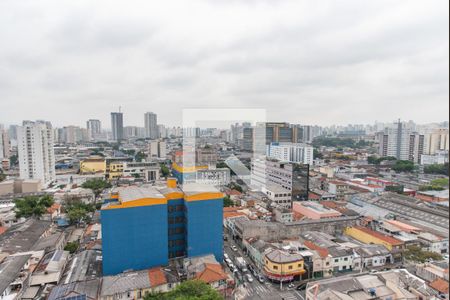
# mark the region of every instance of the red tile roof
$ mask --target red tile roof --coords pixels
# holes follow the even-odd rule
[[[437,279],[430,283],[430,287],[440,292],[440,293],[447,294],[449,293],[449,282],[446,281],[440,278],[437,278]]]
[[[162,269],[158,267],[156,267],[148,270],[148,274],[150,282],[151,287],[154,287],[162,285],[167,283],[167,281],[164,273]]]
[[[2,226],[0,226],[0,235],[4,233],[5,231],[6,233],[7,228]]]
[[[317,200],[321,198],[320,195],[314,194],[316,193],[309,192],[308,197],[308,199],[313,200]]]
[[[324,258],[328,256],[329,254],[328,250],[325,248],[319,246],[310,241],[306,241],[305,240],[304,245],[311,250],[313,250],[317,251],[321,258]]]
[[[384,241],[390,244],[391,245],[402,245],[405,244],[401,241],[397,239],[387,235],[381,233],[370,229],[365,227],[359,226],[355,226],[354,228],[365,233],[373,236],[374,237]]]
[[[228,279],[226,274],[223,270],[221,266],[222,265],[217,264],[205,263],[205,268],[203,271],[196,274],[196,279],[198,279],[206,283],[210,283],[219,281],[220,280],[224,280]]]
[[[224,212],[223,214],[223,218],[225,219],[235,217],[241,216],[245,216],[245,214],[241,212]]]

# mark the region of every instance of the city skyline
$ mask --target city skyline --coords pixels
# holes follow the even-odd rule
[[[194,7],[179,1],[175,6],[161,4],[123,7],[111,4],[107,15],[102,14],[102,5],[87,5],[80,3],[68,5],[50,1],[26,5],[10,1],[0,14],[6,25],[0,29],[0,61],[6,61],[2,64],[0,97],[5,104],[0,112],[0,122],[10,124],[26,119],[46,119],[56,125],[82,125],[90,118],[99,118],[103,124],[109,124],[109,113],[123,107],[125,125],[141,125],[142,112],[158,110],[160,124],[180,125],[182,108],[267,108],[269,120],[321,125],[359,123],[369,118],[387,122],[399,118],[423,123],[448,119],[448,1],[416,1],[363,3],[354,0],[339,4],[327,2],[316,5],[293,1],[233,2],[219,4],[212,1],[201,1]]]

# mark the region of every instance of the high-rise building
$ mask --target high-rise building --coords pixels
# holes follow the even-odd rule
[[[154,140],[149,143],[148,154],[148,158],[150,159],[155,158],[166,159],[167,151],[167,149],[166,142],[162,141]]]
[[[308,164],[312,165],[314,161],[313,156],[313,147],[306,144],[298,143],[272,143],[267,146],[267,157],[279,160],[285,162],[292,162],[304,164]]]
[[[158,133],[157,116],[155,113],[151,112],[147,112],[144,116],[146,136],[146,138],[155,139],[157,139],[159,135]]]
[[[96,119],[91,119],[87,121],[87,125],[88,135],[90,140],[95,140],[99,137],[101,136],[101,121]]]
[[[139,130],[137,126],[125,126],[124,129],[124,138],[128,139],[137,138],[138,138]]]
[[[420,163],[420,158],[424,151],[424,135],[421,135],[413,130],[408,123],[400,122],[399,122],[390,127],[386,127],[384,131],[376,133],[379,144],[379,155],[384,157],[389,156],[401,160],[408,160],[416,163]]]
[[[23,179],[40,179],[42,184],[48,184],[56,179],[55,166],[55,162],[53,132],[50,122],[38,121],[34,122],[28,121],[24,121],[22,126],[18,128],[18,148],[20,172],[20,177]]]
[[[168,179],[166,188],[147,187],[149,188],[131,186],[120,190],[117,195],[111,195],[118,200],[104,205],[101,210],[103,270],[103,275],[113,275],[129,270],[141,270],[153,267],[167,265],[171,259],[183,257],[193,257],[202,255],[213,254],[218,261],[223,261],[223,231],[222,227],[223,199],[224,195],[210,186],[194,184],[183,186],[183,190],[177,187],[175,179]]]
[[[449,130],[446,128],[438,128],[440,129],[435,129],[431,132],[424,135],[424,154],[432,155],[438,152],[443,151],[448,151],[449,149]]]
[[[111,115],[111,122],[112,136],[112,140],[117,141],[123,140],[124,138],[123,118],[123,113],[121,112],[112,112]]]
[[[2,129],[0,129],[0,159],[9,158],[10,156],[10,146],[11,148],[9,136],[7,131]]]

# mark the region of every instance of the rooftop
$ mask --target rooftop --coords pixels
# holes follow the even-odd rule
[[[370,235],[374,237],[392,245],[401,245],[404,243],[403,242],[397,239],[387,235],[381,233],[370,229],[365,227],[359,226],[355,226],[354,228],[360,231]]]
[[[25,222],[21,224],[15,225],[11,227],[5,232],[0,236],[0,252],[6,252],[10,254],[29,251],[33,246],[45,232],[50,228],[51,222],[32,219],[30,219]]]
[[[26,255],[10,256],[4,262],[0,264],[0,296],[4,292],[9,285],[19,276],[21,271],[31,256],[31,253]]]
[[[279,249],[273,249],[273,250],[266,254],[266,258],[275,263],[285,263],[294,262],[298,261],[303,260],[303,256],[297,253],[290,253],[286,251]]]

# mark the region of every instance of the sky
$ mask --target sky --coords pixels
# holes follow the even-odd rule
[[[43,119],[51,121],[55,126],[72,125],[85,126],[87,118],[101,119],[104,128],[110,127],[110,112],[122,109],[125,125],[144,126],[144,112],[151,111],[158,114],[158,124],[181,125],[183,108],[257,108],[266,110],[268,120],[321,125],[358,123],[389,122],[399,118],[424,123],[449,120],[449,0],[384,0],[370,1],[352,0],[290,1],[286,0],[124,1],[33,1],[1,0],[0,7],[0,123],[18,124],[27,119]]]

